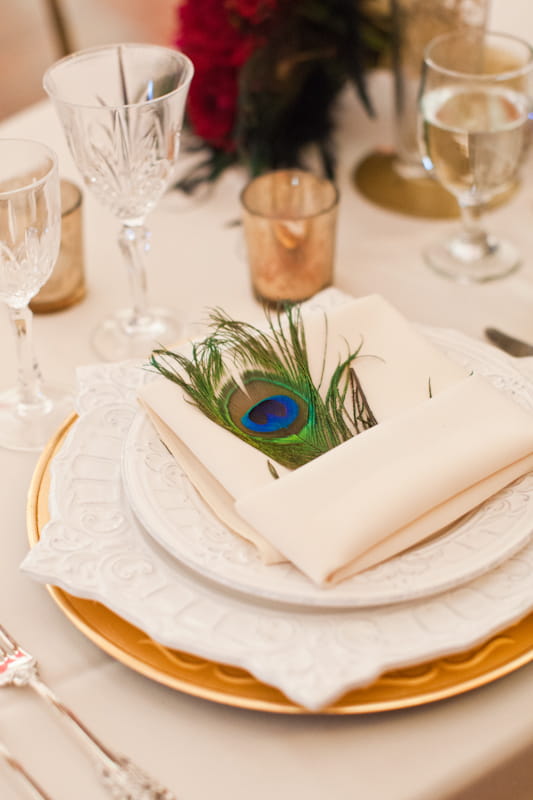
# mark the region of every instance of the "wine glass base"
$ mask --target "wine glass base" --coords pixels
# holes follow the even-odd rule
[[[0,446],[9,449],[23,451],[41,451],[74,408],[74,398],[65,387],[49,384],[44,384],[41,391],[42,399],[38,405],[19,405],[19,397],[17,389],[11,389],[0,392]]]
[[[429,246],[424,252],[424,257],[428,266],[439,274],[461,283],[474,283],[485,282],[504,277],[518,268],[521,263],[520,254],[513,244],[504,240],[491,240],[491,249],[489,253],[480,258],[460,258],[454,250],[460,249],[460,245],[456,247],[458,240],[448,239]]]
[[[103,321],[94,331],[91,341],[93,348],[99,357],[106,361],[119,361],[134,358],[141,358],[148,359],[153,349],[159,347],[168,347],[178,342],[184,336],[184,326],[175,313],[167,309],[155,308],[150,310],[142,318],[132,321],[132,310],[120,310],[111,317]]]

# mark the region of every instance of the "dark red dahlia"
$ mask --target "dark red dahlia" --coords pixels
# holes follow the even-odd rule
[[[255,20],[263,19],[265,11],[273,7],[277,0],[190,0],[181,5],[178,10],[179,29],[176,40],[177,47],[190,57],[195,67],[195,76],[190,89],[188,103],[188,117],[194,132],[212,146],[231,152],[236,147],[232,137],[237,113],[239,71],[257,46],[259,41],[251,24]]]

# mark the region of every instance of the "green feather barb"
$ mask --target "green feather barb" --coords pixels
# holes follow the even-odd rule
[[[261,330],[250,324],[233,320],[220,310],[213,311],[210,318],[211,334],[201,342],[192,343],[191,358],[163,348],[152,351],[150,363],[161,375],[180,386],[190,401],[212,420],[262,452],[269,458],[289,468],[300,466],[377,423],[351,363],[360,355],[362,344],[338,364],[325,391],[321,392],[322,376],[317,387],[311,378],[304,327],[299,306],[287,305],[285,313],[267,314],[268,328]]]

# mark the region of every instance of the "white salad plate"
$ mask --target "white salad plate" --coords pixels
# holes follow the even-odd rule
[[[377,566],[331,587],[318,587],[290,563],[265,566],[254,546],[237,536],[216,519],[194,489],[173,457],[162,443],[145,412],[141,410],[134,419],[124,443],[122,469],[125,489],[131,508],[147,532],[178,561],[208,579],[235,590],[274,601],[306,606],[349,607],[396,603],[435,594],[469,581],[501,563],[529,541],[533,528],[530,506],[533,495],[533,474],[526,475],[432,539]],[[492,348],[455,332],[423,328],[424,335],[452,359],[482,375],[527,408],[533,411],[533,388],[508,359]]]

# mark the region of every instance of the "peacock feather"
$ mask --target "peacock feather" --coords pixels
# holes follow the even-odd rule
[[[321,391],[323,374],[317,386],[312,380],[308,361],[305,333],[299,306],[287,305],[284,318],[281,312],[267,314],[268,327],[263,331],[250,324],[233,320],[220,310],[213,311],[210,318],[211,334],[201,342],[193,343],[191,358],[163,348],[152,351],[150,363],[162,375],[182,388],[190,400],[209,418],[261,451],[268,457],[289,468],[301,466],[353,436],[377,423],[351,363],[359,356],[363,343],[337,364],[326,391]]]

